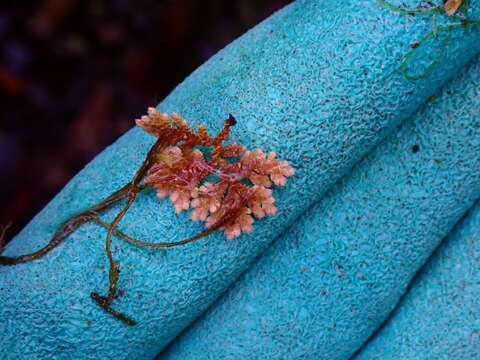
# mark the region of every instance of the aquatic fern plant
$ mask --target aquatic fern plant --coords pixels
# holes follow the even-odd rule
[[[105,249],[109,264],[109,289],[106,297],[92,291],[91,297],[106,311],[129,325],[136,325],[134,320],[112,308],[112,303],[117,296],[117,285],[120,273],[120,262],[114,259],[111,248],[113,234],[135,245],[156,248],[164,248],[186,244],[200,239],[218,230],[222,230],[229,240],[252,231],[255,218],[259,219],[276,213],[271,186],[276,185],[283,186],[295,172],[288,162],[277,160],[274,152],[264,153],[260,148],[249,151],[242,145],[234,143],[223,145],[230,138],[230,128],[236,124],[235,118],[231,115],[224,122],[223,129],[214,136],[210,135],[203,124],[193,131],[188,122],[176,113],[171,114],[161,113],[156,108],[148,108],[148,114],[135,121],[137,125],[157,138],[131,182],[102,201],[77,215],[70,218],[62,224],[46,246],[36,252],[15,257],[0,256],[0,265],[14,265],[31,261],[42,257],[54,249],[81,225],[87,222],[93,222],[107,229]],[[140,192],[149,188],[154,188],[160,198],[169,197],[174,204],[175,213],[192,208],[191,219],[206,221],[206,229],[200,233],[187,239],[175,242],[163,243],[146,242],[132,238],[116,228],[133,203]],[[126,203],[110,224],[100,219],[98,215],[120,201],[125,199]],[[0,252],[2,251],[5,229],[0,232]],[[208,154],[202,149],[210,150]]]

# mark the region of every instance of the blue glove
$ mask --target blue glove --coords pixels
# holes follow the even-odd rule
[[[292,224],[387,133],[406,118],[479,49],[478,32],[456,28],[441,60],[427,77],[416,82],[409,82],[398,69],[402,56],[408,52],[411,44],[432,30],[433,19],[402,16],[371,1],[359,7],[358,1],[331,2],[305,0],[294,3],[261,24],[215,56],[193,74],[158,106],[162,111],[179,112],[194,125],[205,123],[209,129],[217,130],[228,113],[233,113],[240,123],[233,130],[232,140],[253,148],[277,152],[278,158],[288,160],[298,171],[285,188],[273,191],[279,211],[277,215],[256,222],[253,233],[231,242],[225,241],[223,234],[217,233],[200,242],[162,252],[133,247],[118,239],[114,243],[114,257],[122,262],[119,288],[127,291],[115,304],[116,309],[133,317],[140,323],[134,327],[128,327],[94,304],[89,295],[92,290],[103,294],[108,286],[107,260],[104,251],[105,230],[91,224],[83,225],[59,247],[38,261],[9,267],[0,267],[0,337],[2,358],[49,358],[54,354],[63,359],[151,358],[210,305],[253,261],[270,243]],[[66,186],[57,196],[12,242],[3,255],[14,256],[31,252],[46,244],[62,221],[103,198],[130,181],[153,141],[151,137],[137,129],[131,131],[100,155]],[[187,214],[175,215],[169,202],[160,200],[151,192],[139,197],[118,228],[136,238],[159,242],[181,240],[201,231],[204,225],[191,222]],[[432,41],[418,48],[423,59],[434,59],[443,47],[443,41]],[[422,73],[423,61],[412,61],[410,72]],[[119,208],[102,215],[105,221],[111,221]],[[470,1],[472,8],[480,1]]]
[[[480,95],[478,85],[480,74],[480,61],[476,61],[471,68],[446,86],[439,97],[424,107],[397,132],[391,135],[359,164],[262,255],[260,259],[190,328],[158,359],[165,360],[190,359],[200,360],[227,359],[291,359],[334,360],[349,359],[380,325],[394,308],[414,276],[454,225],[480,195]],[[433,329],[437,318],[424,315],[421,320],[410,317],[394,329],[398,337],[415,329],[418,335],[424,328]],[[436,359],[441,357],[402,357],[397,354],[388,341],[392,336],[383,336],[369,354],[380,359]],[[437,302],[426,302],[422,309],[426,314],[438,309]],[[453,318],[457,315],[438,311],[438,317]],[[468,319],[478,321],[478,313],[473,313]],[[415,337],[405,335],[405,345]],[[442,331],[446,335],[449,330],[447,325]],[[436,348],[437,340],[428,345]],[[428,354],[430,350],[423,348],[423,353]],[[391,354],[385,357],[377,354]]]
[[[403,299],[387,323],[359,355],[353,360],[440,359],[470,360],[480,358],[480,285],[479,281],[480,265],[480,202],[476,206],[462,222],[456,226],[455,230],[445,241],[415,279],[408,293]]]

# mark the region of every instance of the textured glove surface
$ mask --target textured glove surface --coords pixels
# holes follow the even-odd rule
[[[413,277],[454,225],[480,195],[480,90],[478,82],[480,75],[480,61],[476,61],[469,69],[452,80],[438,98],[421,109],[396,132],[388,137],[315,205],[263,254],[259,260],[202,316],[158,359],[164,360],[193,359],[284,359],[339,360],[348,359],[369,337],[393,309]],[[414,350],[423,346],[421,353],[429,354],[424,333],[431,329],[429,347],[436,347],[442,336],[446,336],[450,329],[449,320],[457,326],[455,336],[460,340],[460,326],[469,321],[473,322],[464,331],[473,330],[478,322],[478,311],[462,319],[460,309],[447,310],[452,300],[429,301],[444,292],[453,298],[456,286],[439,288],[437,283],[457,279],[462,270],[458,269],[453,278],[432,279],[432,290],[423,286],[423,291],[432,293],[422,304],[423,315],[405,315],[387,332],[396,334],[397,347],[390,346],[391,335],[382,335],[368,353],[379,359],[439,359],[444,357],[414,356]],[[465,304],[478,308],[477,287],[459,292],[469,294]],[[472,284],[479,281],[475,272],[468,269],[471,259],[464,255],[466,276]],[[409,356],[397,356],[401,347]],[[442,343],[453,344],[453,340],[442,339]],[[457,306],[461,306],[462,300],[455,297]]]
[[[372,360],[376,359],[389,360],[399,359],[410,360],[416,359],[463,360],[471,360],[478,359],[480,355],[480,285],[479,281],[480,265],[480,202],[475,207],[461,223],[456,226],[455,230],[435,253],[416,278],[407,294],[384,327],[354,360]]]
[[[221,127],[222,120],[232,113],[239,121],[233,132],[232,139],[249,147],[276,152],[279,158],[288,160],[298,171],[286,188],[274,190],[279,210],[278,215],[255,222],[254,233],[228,243],[220,232],[198,243],[161,252],[132,247],[116,239],[113,248],[115,259],[121,261],[120,289],[127,291],[115,304],[116,309],[134,317],[140,323],[135,327],[127,327],[104,312],[88,297],[91,291],[104,292],[108,285],[107,262],[104,250],[105,230],[88,224],[69,237],[65,243],[41,260],[17,266],[0,268],[0,334],[2,359],[47,358],[54,352],[62,359],[145,359],[153,356],[211,304],[268,245],[394,127],[407,117],[479,49],[478,32],[473,29],[456,29],[440,62],[428,77],[415,83],[407,81],[398,70],[400,62],[412,43],[419,40],[432,29],[434,19],[403,16],[379,6],[376,2],[347,0],[340,2],[302,0],[294,3],[264,22],[219,53],[194,73],[158,106],[162,111],[179,112],[194,125],[204,123],[213,131]],[[154,140],[137,129],[129,132],[101,154],[67,185],[56,197],[11,243],[4,255],[17,255],[35,250],[47,243],[58,225],[68,217],[97,202],[128,182]],[[169,201],[159,200],[151,193],[141,195],[119,227],[134,237],[157,242],[180,240],[202,230],[202,224],[190,222],[187,214],[175,215]],[[434,59],[443,45],[434,41],[420,49],[423,59]],[[112,211],[103,218],[112,220]],[[470,1],[473,9],[479,1]]]

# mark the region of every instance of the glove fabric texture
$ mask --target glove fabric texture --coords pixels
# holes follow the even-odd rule
[[[420,46],[409,68],[412,73],[419,73],[441,53],[441,59],[428,76],[415,82],[407,81],[399,70],[402,57],[435,26],[450,21],[444,16],[414,17],[396,13],[375,2],[299,0],[286,7],[225,48],[191,75],[158,106],[161,111],[181,113],[195,127],[203,123],[213,134],[230,112],[239,120],[232,132],[232,140],[248,147],[277,152],[277,158],[288,160],[298,171],[285,187],[274,189],[278,214],[255,222],[253,232],[233,241],[226,241],[224,235],[218,232],[199,242],[162,251],[134,247],[119,239],[113,241],[114,258],[122,263],[118,287],[126,293],[113,303],[114,308],[138,320],[138,325],[130,328],[102,310],[89,298],[92,291],[105,294],[108,288],[107,260],[104,249],[105,230],[92,224],[83,225],[60,246],[39,261],[0,268],[0,359],[46,359],[54,355],[59,359],[150,359],[211,305],[265,249],[389,132],[409,116],[480,49],[479,32],[473,27],[465,26],[452,30],[447,44],[440,36]],[[45,245],[64,220],[103,199],[130,181],[155,139],[138,129],[130,131],[98,156],[55,197],[10,244],[3,255],[14,256],[34,251]],[[133,237],[147,241],[169,242],[184,239],[203,230],[203,224],[191,222],[188,212],[176,216],[168,200],[161,200],[151,191],[140,195],[118,227]],[[120,207],[101,215],[105,221],[111,221]],[[480,0],[471,0],[470,9],[478,9]],[[464,206],[450,205],[460,213]],[[441,229],[451,226],[448,219]],[[419,252],[424,255],[431,245]]]

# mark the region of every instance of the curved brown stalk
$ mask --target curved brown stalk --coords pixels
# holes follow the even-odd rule
[[[101,226],[107,229],[112,229],[112,233],[126,241],[134,245],[145,247],[160,248],[164,248],[173,247],[190,243],[201,239],[215,232],[221,227],[226,224],[237,216],[238,212],[241,211],[242,207],[250,198],[244,198],[241,203],[234,207],[228,212],[218,221],[214,224],[200,233],[186,239],[174,242],[160,243],[145,242],[133,238],[124,233],[115,227],[111,227],[111,225],[105,222],[98,217],[93,218],[92,220]]]
[[[209,235],[217,230],[225,223],[221,223],[211,227],[187,239],[175,242],[162,243],[158,243],[146,242],[139,240],[133,238],[124,233],[116,228],[113,229],[113,234],[130,243],[137,246],[156,248],[164,248],[173,247],[190,243],[201,239]],[[97,217],[93,219],[91,219],[101,226],[109,230],[110,225]]]
[[[120,271],[120,262],[114,260],[111,250],[111,236],[117,226],[135,200],[136,196],[139,191],[139,184],[145,176],[152,165],[154,164],[156,155],[162,151],[167,145],[164,140],[159,138],[150,150],[140,168],[136,173],[132,181],[129,185],[128,194],[128,200],[125,206],[117,215],[109,226],[105,244],[106,253],[109,261],[109,288],[108,295],[105,297],[93,292],[91,293],[91,297],[105,310],[120,320],[129,325],[136,325],[135,321],[113,309],[110,306],[116,295]]]
[[[42,257],[51,251],[55,248],[81,225],[95,218],[100,213],[111,207],[111,206],[128,196],[131,184],[128,184],[112,194],[103,201],[72,217],[65,221],[59,228],[48,244],[39,250],[32,253],[14,257],[0,256],[0,265],[13,265],[28,262]],[[143,185],[137,189],[140,191],[147,187]]]

